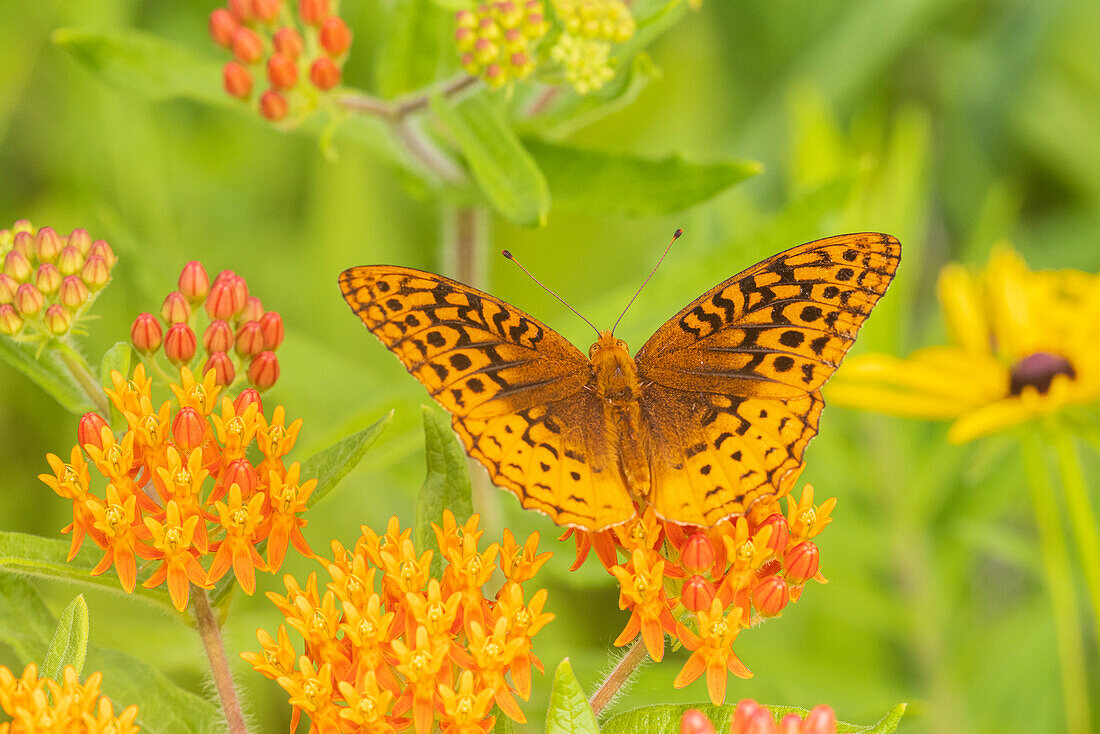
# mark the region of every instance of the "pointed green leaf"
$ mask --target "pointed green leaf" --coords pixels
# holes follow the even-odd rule
[[[550,205],[550,195],[545,176],[482,89],[457,101],[436,95],[431,98],[431,108],[449,132],[464,156],[472,176],[492,206],[504,217],[517,225],[533,227],[544,224]]]
[[[317,477],[318,483],[308,502],[308,506],[312,507],[336,487],[343,477],[357,465],[393,418],[392,409],[388,414],[366,428],[339,441],[302,462],[301,476],[302,482]]]
[[[515,725],[513,721],[502,713],[498,708],[494,710],[495,719],[494,726],[492,730],[492,734],[515,734]]]
[[[613,716],[603,725],[602,734],[631,734],[642,731],[654,734],[679,734],[681,718],[686,710],[698,709],[712,721],[717,732],[729,731],[736,708],[734,704],[716,706],[709,704],[662,704],[636,708]],[[869,726],[862,726],[837,721],[837,734],[893,734],[905,710],[906,704],[902,703],[895,707],[878,722]],[[804,718],[809,712],[807,708],[767,705],[768,710],[777,723],[790,712]]]
[[[124,376],[130,376],[133,353],[133,348],[129,342],[119,341],[105,352],[100,362],[100,379],[103,387],[112,387],[111,372],[117,371]]]
[[[678,156],[656,160],[595,150],[589,150],[538,140],[525,140],[526,146],[546,176],[555,207],[594,214],[655,215],[679,211],[709,199],[726,189],[762,172],[762,165],[752,161],[729,161],[707,164],[689,162]]]
[[[43,350],[39,356],[37,346],[26,344],[18,344],[5,337],[0,337],[0,357],[37,384],[65,409],[75,414],[80,414],[95,409],[89,399],[65,367],[57,353],[50,349]]]
[[[78,674],[82,672],[87,652],[89,638],[88,609],[82,594],[75,597],[62,612],[42,665],[40,675],[61,683],[65,667],[72,666]]]
[[[599,734],[600,730],[594,712],[573,672],[568,658],[564,658],[555,671],[545,730],[546,734]],[[644,728],[636,731],[649,731]]]
[[[465,454],[447,418],[435,409],[424,405],[423,412],[427,474],[417,498],[415,517],[414,542],[419,550],[435,549],[437,545],[432,523],[442,525],[443,510],[450,509],[460,525],[473,514],[471,495],[471,483]],[[437,551],[433,558],[433,574],[438,571],[441,560]]]

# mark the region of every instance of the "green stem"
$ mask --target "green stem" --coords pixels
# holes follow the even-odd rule
[[[648,656],[647,650],[640,636],[627,650],[596,690],[590,699],[589,703],[597,717],[625,687]]]
[[[110,415],[110,407],[102,388],[97,379],[91,374],[91,370],[82,357],[70,346],[59,341],[56,345],[56,351],[61,360],[75,380],[101,415],[106,418]]]
[[[1090,500],[1073,437],[1064,429],[1056,427],[1051,437],[1053,441],[1066,498],[1069,515],[1087,583],[1094,621],[1095,628],[1100,634],[1100,538],[1096,516]],[[1100,645],[1100,636],[1097,641]]]
[[[1064,533],[1053,493],[1053,486],[1044,461],[1041,442],[1035,432],[1027,431],[1021,434],[1021,452],[1033,506],[1044,569],[1054,614],[1054,622],[1061,669],[1067,732],[1081,734],[1091,731],[1088,693],[1083,648],[1082,633],[1077,612]]]
[[[219,623],[211,606],[208,594],[205,590],[192,586],[192,602],[191,606],[208,660],[214,681],[222,706],[230,734],[247,734],[247,728],[225,651]]]

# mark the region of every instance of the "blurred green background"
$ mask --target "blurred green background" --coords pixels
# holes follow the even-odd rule
[[[686,232],[618,332],[636,349],[661,322],[712,284],[785,247],[838,232],[875,229],[899,236],[904,254],[897,278],[854,349],[900,353],[944,338],[933,289],[937,268],[949,259],[981,264],[993,242],[1007,238],[1034,267],[1100,269],[1100,4],[1089,0],[930,0],[775,2],[707,0],[648,49],[664,74],[624,108],[571,135],[570,143],[652,157],[681,153],[691,160],[755,159],[766,165],[764,174],[688,211],[640,219],[552,210],[546,227],[530,231],[490,218],[490,252],[505,248],[598,325],[610,325],[678,225]],[[67,232],[77,226],[109,241],[120,257],[112,285],[98,301],[86,351],[93,359],[127,334],[137,312],[156,311],[186,261],[199,258],[211,272],[233,268],[287,325],[280,382],[264,400],[304,419],[297,459],[395,409],[396,419],[359,468],[309,518],[306,536],[320,553],[333,537],[349,544],[363,522],[379,529],[392,513],[409,522],[424,469],[419,407],[427,394],[349,313],[335,285],[338,272],[354,264],[393,263],[439,270],[442,217],[436,201],[415,197],[390,165],[342,140],[327,160],[314,136],[279,132],[252,115],[184,101],[155,101],[105,85],[49,40],[54,28],[147,29],[217,61],[223,58],[205,34],[211,0],[0,1],[0,227],[20,217]],[[827,586],[814,586],[780,618],[741,634],[736,651],[757,677],[731,683],[727,698],[806,706],[828,702],[844,720],[869,724],[900,700],[912,702],[904,732],[1023,732],[1063,730],[1053,622],[1018,459],[1009,439],[995,437],[961,448],[946,445],[943,427],[828,408],[802,479],[815,483],[819,497],[839,496],[834,525],[819,539]],[[556,543],[557,528],[497,492],[496,519],[523,534],[538,529],[556,558],[542,574],[557,620],[536,639],[536,651],[551,669],[566,655],[589,690],[608,661],[608,645],[625,623],[613,579],[594,564],[569,574],[573,543]],[[55,536],[70,508],[36,480],[47,452],[68,453],[77,423],[23,376],[0,364],[1,529]],[[92,590],[92,642],[145,658],[194,690],[208,690],[199,641],[179,620]],[[485,286],[585,347],[591,331],[501,258],[489,257]],[[387,4],[346,0],[341,11],[356,35],[345,81],[369,90]],[[703,680],[679,692],[670,685],[685,657],[681,651],[646,669],[616,710],[643,703],[705,700]],[[284,731],[289,712],[282,691],[237,661],[248,707],[264,731]],[[231,650],[256,649],[255,627],[276,628],[276,610],[259,594],[235,600],[228,626]],[[549,679],[537,676],[527,715],[539,731]],[[58,610],[75,590],[52,585],[44,591]],[[1093,682],[1100,679],[1091,638],[1085,643]],[[1097,461],[1089,454],[1086,477],[1095,491]],[[313,566],[298,559],[285,568],[301,576]],[[267,576],[260,589],[283,588]]]

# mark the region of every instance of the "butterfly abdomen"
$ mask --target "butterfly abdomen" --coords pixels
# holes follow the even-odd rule
[[[615,447],[623,479],[632,496],[638,499],[648,499],[651,483],[648,455],[642,443],[643,432],[640,403],[640,386],[636,366],[624,342],[615,338],[610,331],[605,331],[591,348],[589,354],[595,391],[603,406],[605,431],[609,445]]]

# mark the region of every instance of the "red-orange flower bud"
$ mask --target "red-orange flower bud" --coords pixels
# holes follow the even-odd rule
[[[790,593],[787,583],[782,577],[773,575],[760,580],[752,589],[752,605],[762,616],[769,617],[778,615],[790,601]]]
[[[185,406],[179,410],[172,423],[172,437],[177,447],[182,451],[189,451],[201,445],[204,440],[206,426],[203,416],[191,406]]]
[[[24,283],[17,289],[13,304],[21,316],[25,318],[30,317],[34,317],[40,313],[44,305],[44,298],[41,292],[34,286],[28,283]]]
[[[778,730],[778,734],[803,734],[802,726],[803,722],[802,718],[796,713],[792,713],[784,716],[780,721]]]
[[[179,291],[173,291],[167,295],[162,305],[161,316],[165,323],[169,325],[177,323],[184,323],[188,322],[191,316],[191,308],[190,304],[184,295]]]
[[[103,239],[93,241],[89,249],[88,256],[90,258],[96,256],[102,257],[107,264],[109,268],[113,268],[117,261],[117,257],[108,243]]]
[[[231,319],[235,311],[232,291],[225,282],[216,282],[211,288],[205,302],[205,308],[211,319],[220,320],[226,320]]]
[[[34,256],[35,246],[34,237],[32,232],[28,230],[24,230],[16,233],[13,238],[12,249],[21,253],[28,258]]]
[[[181,273],[178,283],[179,290],[187,299],[193,303],[201,301],[206,297],[210,289],[210,281],[204,266],[198,261],[191,261],[186,264]]]
[[[30,277],[33,271],[30,261],[27,256],[22,251],[13,249],[6,254],[4,261],[3,272],[17,281],[22,283],[27,281]]]
[[[303,39],[296,29],[289,27],[284,27],[276,31],[273,37],[274,46],[277,51],[286,55],[293,59],[299,58],[302,53],[304,46]]]
[[[257,472],[250,462],[246,459],[240,458],[229,463],[224,469],[219,482],[227,489],[236,484],[241,487],[243,497],[248,498],[254,494],[259,483]]]
[[[297,65],[293,58],[280,52],[276,52],[269,57],[267,65],[267,75],[269,80],[274,87],[284,89],[290,89],[298,84],[298,70]]]
[[[715,734],[716,730],[714,725],[707,716],[697,709],[689,709],[682,715],[680,726],[680,734]]]
[[[693,575],[685,581],[681,590],[680,600],[687,609],[696,612],[709,609],[716,593],[714,584],[702,576],[698,575]]]
[[[159,321],[151,313],[140,313],[132,324],[131,333],[131,340],[136,350],[143,354],[150,354],[158,350],[162,342],[163,332]]]
[[[248,21],[252,19],[252,4],[251,0],[228,0],[228,7],[230,12],[238,21],[243,22]]]
[[[289,110],[289,106],[285,97],[277,91],[273,89],[269,89],[261,95],[259,103],[262,116],[271,121],[278,121],[284,118],[287,114]]]
[[[330,59],[326,57],[320,57],[313,62],[310,68],[310,81],[318,88],[324,91],[328,91],[334,87],[340,82],[341,76],[341,71],[337,65]]]
[[[230,269],[226,269],[219,272],[215,277],[213,284],[221,283],[229,281],[231,279],[236,277],[236,273]]]
[[[795,546],[787,552],[783,562],[786,570],[786,578],[795,584],[799,585],[812,578],[819,572],[819,551],[816,545],[811,541],[805,541]]]
[[[772,549],[776,557],[781,557],[786,549],[790,538],[790,530],[787,520],[783,514],[775,513],[766,518],[759,527],[769,526],[773,529],[767,543],[767,547]]]
[[[715,554],[713,544],[709,538],[702,532],[693,533],[681,550],[680,565],[686,570],[696,573],[706,571],[715,563]]]
[[[64,245],[62,239],[52,227],[42,227],[38,232],[35,238],[35,249],[38,259],[42,262],[53,262],[58,256]]]
[[[93,291],[98,290],[105,286],[110,279],[110,267],[103,257],[99,256],[89,256],[85,262],[80,275],[85,284]]]
[[[102,442],[101,433],[103,428],[108,427],[108,425],[104,418],[94,412],[90,412],[83,415],[78,424],[77,434],[78,444],[82,447],[90,445],[102,450]]]
[[[262,302],[257,296],[249,296],[246,301],[245,306],[240,315],[241,321],[259,321],[265,313]]]
[[[252,357],[259,354],[264,348],[264,340],[260,325],[257,321],[249,321],[239,327],[236,333],[234,347],[237,354],[242,357]]]
[[[62,279],[61,274],[53,263],[43,263],[36,269],[33,281],[34,285],[44,294],[51,295],[57,292],[60,286]]]
[[[263,42],[257,33],[248,27],[240,26],[234,32],[231,39],[232,52],[237,59],[246,64],[256,63],[263,57]]]
[[[232,296],[233,310],[233,314],[240,314],[244,309],[247,304],[249,296],[247,284],[243,276],[235,276],[226,281],[229,287]]]
[[[277,18],[281,9],[281,0],[252,0],[252,14],[259,20],[264,23],[271,23]]]
[[[0,273],[0,304],[8,304],[12,302],[19,285],[15,279],[4,273]]]
[[[234,408],[237,415],[243,414],[247,407],[252,404],[256,404],[258,412],[262,414],[263,408],[261,397],[259,392],[253,388],[247,388],[240,393],[234,401]]]
[[[211,370],[215,370],[215,383],[222,386],[227,386],[231,384],[235,377],[235,369],[231,359],[225,352],[214,352],[207,360],[202,370],[203,374]]]
[[[744,699],[738,703],[731,723],[730,734],[747,734],[751,731],[756,733],[756,729],[749,729],[750,724],[758,725],[763,724],[768,728],[763,729],[764,734],[771,734],[773,727],[773,721],[768,711],[752,699]],[[767,717],[767,722],[762,721],[759,717],[760,713]]]
[[[252,73],[239,62],[231,61],[225,64],[223,68],[223,86],[227,93],[234,98],[245,100],[250,97],[253,85]]]
[[[73,312],[84,306],[90,294],[88,287],[80,277],[76,275],[71,275],[63,278],[60,290],[59,301],[67,308]]]
[[[280,371],[278,360],[273,351],[263,351],[251,361],[247,373],[249,382],[261,391],[272,387],[279,377]]]
[[[329,4],[328,0],[300,0],[299,5],[299,14],[304,23],[311,25],[320,25],[329,15]]]
[[[209,355],[218,352],[226,352],[234,346],[234,338],[232,329],[226,320],[214,320],[209,324],[204,333],[203,340],[203,345],[204,349]]]
[[[20,331],[24,323],[13,305],[8,303],[0,304],[0,334],[9,335],[14,335]]]
[[[59,254],[57,261],[57,266],[60,273],[65,276],[79,273],[84,261],[84,257],[75,245],[66,245]]]
[[[188,364],[197,350],[197,341],[194,331],[185,323],[175,323],[170,326],[165,336],[164,343],[164,350],[167,357],[174,365]]]
[[[75,246],[82,256],[86,256],[89,252],[92,241],[89,232],[82,228],[76,228],[70,234],[67,243],[71,246]]]
[[[802,724],[801,734],[836,734],[837,728],[836,716],[833,710],[828,705],[818,705],[811,710],[806,716]]]
[[[284,337],[284,328],[281,316],[278,312],[271,311],[264,314],[259,322],[264,338],[264,345],[267,350],[276,350],[281,344]]]
[[[71,316],[64,306],[55,303],[47,307],[43,319],[46,328],[53,336],[60,336],[68,332],[71,325]]]
[[[211,12],[209,19],[209,32],[214,41],[224,48],[229,48],[231,40],[233,34],[239,26],[237,19],[225,8],[218,8]]]
[[[322,47],[333,57],[338,57],[344,54],[350,46],[352,39],[351,31],[343,20],[336,15],[328,18],[322,23],[319,36]]]

